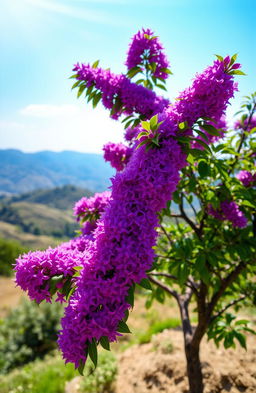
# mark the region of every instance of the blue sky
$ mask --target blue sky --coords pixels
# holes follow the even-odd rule
[[[109,67],[115,72],[125,72],[124,64],[127,49],[131,36],[142,27],[150,27],[159,36],[169,58],[174,75],[169,78],[168,86],[169,98],[173,99],[181,90],[188,86],[195,73],[201,71],[213,61],[215,53],[223,55],[238,53],[246,77],[237,77],[239,84],[239,91],[228,112],[229,120],[237,109],[243,96],[256,90],[256,37],[255,33],[256,5],[255,0],[203,0],[50,0],[0,0],[1,89],[0,148],[16,148],[26,151],[52,150],[59,151],[68,149],[86,152],[101,152],[102,145],[109,141],[122,141],[122,126],[108,118],[108,114],[100,107],[94,110],[81,99],[77,100],[75,93],[70,90],[72,82],[68,78],[72,72],[72,65],[78,61],[90,62],[100,59],[103,67]]]

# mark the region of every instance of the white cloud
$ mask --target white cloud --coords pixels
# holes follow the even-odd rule
[[[39,105],[31,104],[20,110],[20,114],[27,116],[45,118],[49,118],[61,116],[70,116],[75,115],[79,113],[79,109],[77,106],[73,105],[51,105],[43,104]]]
[[[115,121],[109,118],[108,112],[101,107],[92,110],[90,105],[87,106],[82,103],[75,105],[61,105],[31,104],[20,110],[15,122],[11,121],[0,124],[0,148],[15,148],[27,151],[54,150],[54,151],[71,150],[86,152],[102,153],[102,145],[110,141],[115,142],[119,142],[123,140],[123,127]]]

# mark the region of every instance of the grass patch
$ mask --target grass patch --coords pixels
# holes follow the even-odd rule
[[[22,368],[15,370],[4,376],[0,376],[1,393],[63,393],[66,381],[70,380],[78,374],[73,365],[69,364],[65,366],[63,361],[60,356],[54,357],[48,356],[45,360],[32,362]]]
[[[142,333],[144,334],[139,335],[138,340],[139,344],[143,344],[148,343],[151,341],[152,336],[165,330],[166,329],[176,328],[180,326],[181,326],[181,324],[180,319],[176,318],[170,318],[165,320],[156,322],[151,325],[146,332]]]

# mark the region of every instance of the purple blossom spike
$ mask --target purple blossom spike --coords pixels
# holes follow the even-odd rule
[[[132,37],[132,41],[129,47],[125,64],[129,70],[137,66],[143,66],[145,59],[150,64],[155,63],[155,71],[153,72],[153,76],[158,78],[167,79],[168,75],[169,74],[163,71],[170,66],[166,56],[163,51],[163,46],[159,41],[158,37],[154,36],[153,30],[147,29],[142,29]]]
[[[132,153],[132,148],[128,147],[121,143],[116,144],[110,142],[103,146],[103,148],[105,161],[110,162],[111,166],[117,170],[117,171],[121,171],[124,169],[128,162]]]

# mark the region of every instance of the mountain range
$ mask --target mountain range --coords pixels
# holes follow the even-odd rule
[[[69,184],[94,191],[105,191],[110,184],[109,178],[115,173],[108,163],[106,163],[101,155],[90,153],[82,153],[71,151],[54,152],[50,151],[44,151],[33,153],[25,153],[19,150],[13,149],[0,150],[0,194],[17,194],[29,192],[38,189],[48,189]]]

